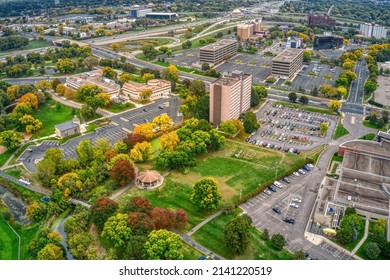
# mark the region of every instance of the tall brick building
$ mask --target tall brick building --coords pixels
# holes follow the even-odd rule
[[[335,27],[336,25],[336,20],[335,20],[328,15],[324,13],[311,13],[307,15],[308,26],[328,27]]]

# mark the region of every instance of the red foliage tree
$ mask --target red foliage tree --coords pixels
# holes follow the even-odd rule
[[[126,185],[128,183],[135,178],[135,171],[133,166],[130,161],[129,161],[125,159],[118,159],[112,168],[109,173],[111,178],[114,182],[115,184],[120,186],[122,187]]]
[[[176,209],[175,214],[175,223],[174,227],[179,229],[181,228],[185,228],[187,225],[187,219],[186,212],[182,209],[178,208],[180,209]]]
[[[127,202],[126,206],[125,211],[130,212],[142,212],[148,214],[153,208],[153,207],[147,198],[141,197],[133,197]]]
[[[170,229],[174,227],[176,220],[176,216],[174,212],[168,209],[161,208],[157,207],[155,207],[150,213],[149,215],[153,221],[154,225],[157,230],[160,229]]]
[[[136,235],[146,235],[153,230],[155,229],[154,224],[152,220],[146,213],[140,212],[130,212],[128,215],[128,224],[131,228],[135,236]]]
[[[108,150],[105,154],[106,161],[107,160],[109,160],[118,154],[117,153],[115,150],[115,149],[112,149]]]
[[[118,208],[118,204],[114,201],[108,198],[104,198],[100,197],[101,198],[97,198],[90,208],[91,219],[94,224],[100,229],[104,228],[104,223],[106,222],[108,218],[114,215],[119,207]]]
[[[145,136],[138,134],[129,133],[123,140],[123,141],[127,146],[129,151],[130,150],[135,146],[135,144],[144,142],[146,140]]]

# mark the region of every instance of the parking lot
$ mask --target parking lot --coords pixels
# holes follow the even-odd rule
[[[299,109],[286,107],[269,102],[257,112],[257,117],[261,124],[260,128],[246,140],[252,144],[257,145],[286,152],[294,152],[299,154],[303,150],[310,150],[322,144],[330,141],[337,122],[338,117],[325,114],[311,112]],[[322,122],[328,123],[329,127],[327,134],[321,137],[319,127]]]

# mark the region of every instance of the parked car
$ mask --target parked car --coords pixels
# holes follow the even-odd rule
[[[271,185],[272,186],[270,186],[267,188],[273,192],[276,192],[277,191],[275,187]]]
[[[310,172],[311,170],[309,166],[305,165],[304,167],[303,165],[303,168],[305,171]]]
[[[281,214],[281,209],[277,207],[275,207],[271,209],[273,210],[273,211],[279,214]]]
[[[245,142],[249,142],[250,140],[250,138],[246,138],[245,141]]]
[[[299,208],[299,205],[295,203],[290,203],[290,205],[288,206],[295,208]]]
[[[284,182],[288,184],[292,183],[291,182],[291,180],[289,178],[285,177],[281,180]]]
[[[310,168],[314,168],[313,164],[309,163],[306,165]]]
[[[280,182],[276,181],[275,180],[273,184],[277,187],[280,188],[282,188],[282,184]]]
[[[298,172],[293,172],[293,176],[294,175],[298,177],[300,176]]]
[[[306,173],[303,169],[299,169],[298,171],[300,174],[305,175]]]
[[[268,190],[264,190],[264,193],[268,195],[269,195],[273,194]]]
[[[302,200],[296,197],[293,197],[292,200],[294,202],[301,203],[302,201]]]
[[[287,217],[285,217],[284,221],[288,223],[293,224],[295,223],[295,220],[291,218]]]

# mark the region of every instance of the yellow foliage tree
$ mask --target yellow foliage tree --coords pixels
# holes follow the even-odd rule
[[[37,109],[39,104],[37,96],[32,93],[26,93],[20,98],[18,102],[19,104],[24,103],[30,104],[32,109],[36,110]]]
[[[64,84],[58,84],[56,88],[56,91],[59,95],[64,96],[66,92],[67,88]]]
[[[177,131],[173,131],[169,133],[165,133],[164,136],[163,134],[160,140],[160,148],[168,151],[174,151],[177,145],[179,144],[180,140],[176,132]]]
[[[341,107],[341,102],[337,100],[331,100],[328,104],[328,108],[329,108],[334,111],[339,110]]]
[[[142,135],[147,139],[152,137],[153,135],[153,131],[155,127],[156,126],[152,123],[144,123],[146,124],[141,124],[135,127],[133,134],[138,134]]]
[[[19,86],[17,85],[13,85],[7,88],[7,93],[8,97],[12,100],[14,100],[18,94],[19,88]]]
[[[146,73],[141,76],[143,77],[141,77],[144,82],[148,82],[150,80],[155,78],[155,75],[150,73]]]
[[[152,145],[148,142],[145,141],[141,143],[137,143],[130,152],[130,157],[134,162],[139,163],[146,162],[152,159],[153,154],[153,150]]]
[[[162,114],[162,115],[157,116],[153,119],[153,123],[158,127],[164,132],[173,126],[173,122],[171,118],[166,114]]]

